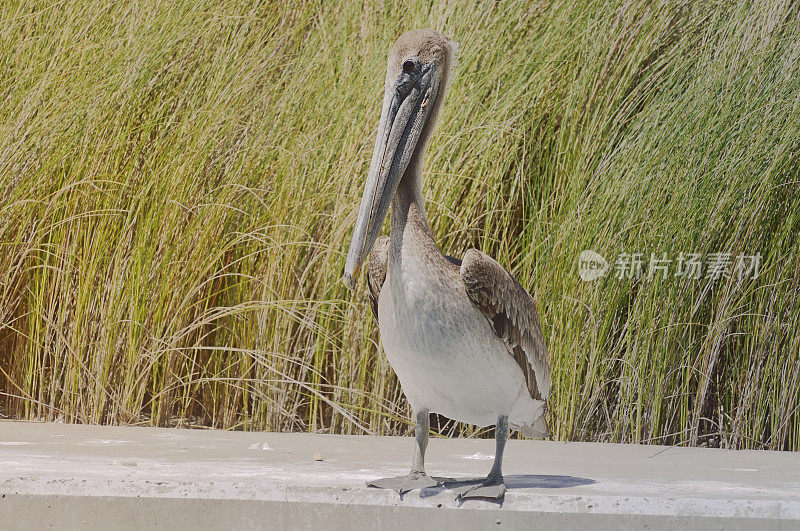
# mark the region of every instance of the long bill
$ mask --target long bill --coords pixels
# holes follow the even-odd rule
[[[437,64],[433,62],[424,65],[410,73],[401,73],[395,83],[387,82],[380,121],[372,159],[346,261],[343,282],[348,289],[352,289],[362,266],[380,232],[381,228],[399,184],[412,158],[436,99],[440,79]]]

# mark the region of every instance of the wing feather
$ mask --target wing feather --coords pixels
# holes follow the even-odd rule
[[[378,302],[380,291],[385,280],[387,268],[389,236],[382,236],[377,239],[369,256],[367,277],[369,290],[369,301],[376,323],[378,322]]]
[[[469,297],[485,315],[498,337],[504,341],[513,357],[523,371],[528,389],[532,398],[545,401],[549,393],[550,381],[550,367],[546,348],[534,299],[504,268],[489,256],[475,249],[470,249],[465,254],[460,271]]]

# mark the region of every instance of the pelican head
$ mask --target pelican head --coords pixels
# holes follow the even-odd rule
[[[401,179],[408,169],[419,171],[427,142],[439,112],[455,55],[455,43],[443,35],[431,30],[413,30],[402,35],[389,53],[383,105],[372,159],[346,261],[343,282],[351,290],[364,262],[377,238]]]

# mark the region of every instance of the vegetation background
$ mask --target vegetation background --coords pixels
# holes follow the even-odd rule
[[[551,421],[556,439],[678,444],[800,450],[800,12],[796,1],[623,2],[522,0],[371,2],[213,0],[108,2],[4,0],[0,6],[0,414],[7,417],[89,423],[214,426],[220,428],[403,434],[409,432],[408,407],[385,359],[366,302],[363,279],[353,295],[339,281],[379,115],[386,53],[400,33],[419,26],[442,30],[460,43],[460,60],[426,161],[426,191],[433,230],[444,251],[458,257],[472,245],[488,252],[509,268],[537,298],[552,362]],[[644,252],[644,276],[581,281],[577,273],[578,254],[589,248],[613,261],[622,253]],[[759,276],[705,278],[712,253],[762,255]],[[680,252],[702,254],[702,277],[675,276]],[[668,276],[646,277],[650,253],[672,259]],[[453,423],[440,423],[440,433],[479,436],[484,432]]]

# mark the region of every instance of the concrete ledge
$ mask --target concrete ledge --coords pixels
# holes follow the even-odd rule
[[[469,501],[459,506],[450,490],[434,489],[408,494],[401,500],[397,493],[364,487],[366,480],[407,472],[412,445],[411,438],[232,432],[0,422],[0,529],[79,528],[83,529],[144,528],[194,529],[203,528],[405,528],[458,527],[468,529],[556,526],[566,528],[617,529],[625,527],[720,529],[787,528],[800,526],[800,457],[790,453],[509,440],[504,468],[509,489],[502,507],[490,502]],[[485,475],[491,465],[492,440],[434,440],[430,442],[427,461],[430,473],[465,479]],[[324,461],[314,461],[314,453],[322,454]]]

